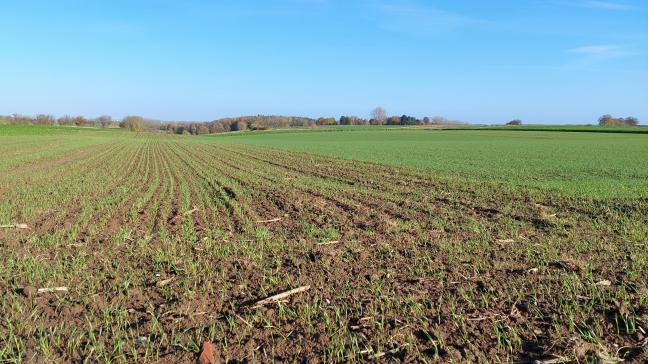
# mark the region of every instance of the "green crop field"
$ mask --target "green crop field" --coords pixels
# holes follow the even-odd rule
[[[546,127],[531,131],[519,128],[484,130],[444,130],[358,127],[349,129],[337,128],[326,131],[299,131],[253,132],[221,136],[209,136],[223,142],[241,143],[313,153],[413,168],[444,177],[466,178],[469,182],[497,182],[518,186],[527,186],[535,189],[556,191],[581,196],[604,198],[648,198],[648,134],[640,133],[563,132],[545,131]],[[598,131],[602,129],[597,127],[585,128],[579,130]],[[610,130],[632,131],[629,127]],[[572,132],[575,127],[561,127]]]
[[[98,135],[106,134],[112,138],[124,133],[120,129],[115,129],[90,128],[67,126],[40,126],[16,124],[17,125],[7,124],[3,124],[0,119],[0,136],[27,136],[31,135],[35,136],[39,135],[44,136],[62,135],[71,134],[83,134],[87,137]]]
[[[488,130],[432,130],[373,128],[343,128],[308,131],[241,133],[211,136],[185,136],[97,129],[0,125],[0,362],[128,362],[195,363],[204,341],[214,344],[223,362],[566,362],[644,362],[648,357],[648,135],[627,133]]]

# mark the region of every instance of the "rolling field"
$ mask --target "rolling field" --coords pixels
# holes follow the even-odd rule
[[[579,196],[602,198],[648,198],[648,134],[642,129],[618,128],[611,128],[607,130],[619,133],[545,131],[548,127],[537,127],[537,131],[514,128],[487,130],[432,130],[373,127],[344,127],[323,131],[283,131],[219,135],[204,137],[224,142],[241,143],[355,159],[397,166],[405,166],[441,177],[460,178],[470,183],[479,182],[497,182],[513,186],[522,186],[541,191],[549,190]],[[599,127],[581,127],[580,130],[599,131]],[[572,131],[573,126],[553,129]]]
[[[205,340],[214,343],[223,361],[391,362],[529,362],[553,359],[557,362],[623,359],[630,363],[648,361],[648,249],[648,135],[552,132],[384,130],[245,134],[226,136],[184,137],[159,134],[84,130],[47,132],[0,126],[0,330],[0,361],[85,362],[195,362]]]

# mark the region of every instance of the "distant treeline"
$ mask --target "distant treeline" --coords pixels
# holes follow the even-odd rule
[[[639,121],[636,117],[631,117],[621,118],[613,117],[610,115],[604,115],[599,118],[599,126],[630,126],[630,127],[639,125]]]
[[[331,117],[314,119],[305,117],[285,116],[270,116],[262,115],[220,119],[206,122],[184,121],[175,121],[171,122],[145,118],[140,116],[127,116],[120,120],[114,120],[108,115],[92,118],[88,118],[81,116],[65,116],[58,118],[43,114],[33,116],[15,114],[4,116],[0,115],[0,122],[16,124],[56,125],[67,126],[108,128],[124,128],[133,131],[163,131],[168,133],[197,135],[250,130],[261,130],[299,128],[314,128],[322,126],[341,125],[442,125],[463,124],[457,121],[452,121],[442,117],[425,117],[421,119],[408,115],[385,117],[366,119],[355,116],[343,116],[338,119]]]
[[[233,118],[228,118],[220,119],[208,122],[172,122],[166,123],[162,128],[168,132],[179,134],[194,134],[192,135],[221,133],[234,131],[255,130],[263,130],[297,128],[313,128],[322,126],[343,125],[400,125],[459,124],[459,122],[451,121],[447,119],[440,117],[418,119],[407,115],[390,117],[383,120],[373,119],[365,119],[354,116],[343,116],[338,119],[332,117],[315,119],[303,117],[279,116],[269,116],[259,115],[257,116],[248,116]]]
[[[0,115],[0,123],[52,125],[107,128],[122,128],[134,131],[158,131],[170,133],[195,135],[221,133],[250,130],[261,130],[299,128],[314,128],[323,126],[342,125],[400,125],[404,126],[423,125],[458,125],[466,123],[451,120],[441,117],[425,117],[421,119],[409,115],[395,116],[387,116],[386,111],[379,107],[372,110],[372,118],[366,119],[355,116],[342,116],[338,119],[331,117],[320,118],[316,119],[304,117],[286,116],[271,116],[263,115],[226,118],[206,122],[186,121],[163,121],[137,116],[127,116],[120,120],[113,120],[110,116],[106,115],[95,118],[88,118],[81,116],[64,116],[56,118],[51,115],[41,114],[34,116],[15,114],[4,116]],[[633,117],[617,118],[605,114],[598,121],[599,126],[639,126],[639,120]],[[522,121],[516,119],[506,125],[522,125]]]
[[[52,125],[90,127],[115,128],[120,127],[120,121],[113,120],[112,117],[106,115],[91,119],[83,116],[71,116],[67,115],[57,118],[51,115],[41,114],[33,116],[18,114],[13,114],[11,115],[0,115],[0,122],[11,124]]]

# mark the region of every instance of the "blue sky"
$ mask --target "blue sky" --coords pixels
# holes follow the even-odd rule
[[[0,2],[0,114],[21,113],[81,114],[86,116],[135,114],[167,120],[209,120],[225,116],[267,114],[322,116],[359,115],[366,118],[373,107],[381,104],[391,114],[411,114],[419,117],[439,115],[472,122],[495,123],[517,118],[529,123],[591,123],[604,113],[636,117],[648,124],[648,2],[642,0],[604,1],[572,0],[400,0],[225,0],[221,1],[173,0],[60,0],[56,1],[6,0]]]

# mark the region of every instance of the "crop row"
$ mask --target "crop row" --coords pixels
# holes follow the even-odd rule
[[[563,357],[606,355],[629,358],[640,357],[648,303],[647,207],[645,201],[607,202],[547,195],[542,198],[523,190],[500,189],[498,185],[470,185],[394,167],[241,145],[150,135],[80,142],[83,148],[53,141],[49,155],[37,142],[20,146],[32,159],[19,152],[0,162],[13,167],[0,174],[0,224],[26,223],[31,229],[2,229],[0,255],[5,263],[0,268],[0,311],[5,312],[0,328],[0,359],[15,360],[31,355],[61,361],[193,360],[202,340],[216,342],[224,358],[256,361],[305,359],[339,361],[374,359],[482,361],[496,357],[508,361],[557,355]],[[254,307],[255,302],[274,294],[307,285],[310,289],[278,304]],[[38,292],[37,288],[66,287],[67,292]]]

